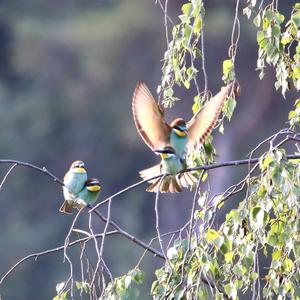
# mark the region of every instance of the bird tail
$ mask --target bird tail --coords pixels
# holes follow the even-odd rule
[[[59,210],[59,212],[65,213],[68,214],[72,214],[72,206],[69,202],[65,200]]]
[[[191,173],[192,172],[185,172],[177,175],[177,181],[179,182],[180,186],[187,188],[190,186],[194,186],[197,183],[198,179],[196,175]]]
[[[160,174],[161,174],[161,168],[160,164],[158,164],[151,167],[140,171],[139,173],[140,177],[141,177],[145,180],[149,179],[150,178],[154,177]],[[157,180],[154,180],[156,179],[148,181],[151,183],[155,181]]]
[[[163,180],[160,178],[153,180],[149,187],[145,190],[148,192],[157,192],[158,190],[162,193],[169,193],[167,192],[173,193],[177,193],[182,191],[181,187],[177,179],[177,176],[175,175],[167,175]]]
[[[157,178],[149,181],[150,185],[146,191],[151,192],[157,192],[158,189],[163,193],[169,192],[174,193],[181,192],[183,186],[186,188],[190,186],[194,186],[198,180],[196,175],[189,172],[186,172],[175,175],[169,175],[165,177],[162,183],[160,184],[161,178]],[[156,176],[161,174],[161,168],[160,163],[149,168],[143,170],[139,172],[140,176],[145,180]]]

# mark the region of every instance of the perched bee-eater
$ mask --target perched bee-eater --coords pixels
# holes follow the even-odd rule
[[[78,194],[75,201],[76,203],[76,207],[79,208],[84,207],[88,205],[93,205],[97,200],[98,199],[101,188],[101,186],[98,179],[96,178],[88,178],[86,182],[84,187]]]
[[[157,175],[162,174],[169,174],[163,180],[160,178],[148,181],[152,184],[147,188],[147,192],[157,192],[158,189],[161,193],[169,192],[174,193],[182,191],[182,187],[193,186],[197,181],[196,177],[190,173],[185,173],[177,174],[186,168],[186,163],[184,159],[178,156],[173,147],[167,145],[162,148],[164,149],[155,150],[156,153],[160,154],[161,158],[161,163],[150,168],[140,171],[140,176],[144,179],[148,179]]]
[[[196,148],[203,143],[205,139],[211,132],[216,124],[226,98],[229,94],[232,88],[232,84],[229,84],[221,89],[215,96],[211,98],[209,102],[187,123],[183,119],[179,118],[175,119],[169,126],[165,120],[163,111],[154,98],[144,82],[139,81],[135,89],[133,96],[132,107],[134,120],[138,131],[146,144],[150,147],[153,152],[156,149],[161,149],[166,145],[170,144],[181,158],[184,158],[186,150],[190,151]]]
[[[100,184],[98,179],[94,178],[90,178],[88,179],[87,179],[81,191],[77,194],[73,194],[73,197],[71,201],[66,200],[60,209],[60,212],[62,212],[70,214],[72,213],[72,208],[76,208],[79,209],[88,205],[90,205],[94,204],[97,200],[98,199],[101,188]],[[67,211],[66,209],[67,206]]]
[[[75,200],[76,196],[83,188],[84,187],[87,180],[87,174],[84,163],[81,161],[76,161],[71,164],[69,171],[65,174],[64,179],[64,185],[63,190],[64,198],[64,202],[60,208],[59,211],[67,213],[71,213],[74,200]]]

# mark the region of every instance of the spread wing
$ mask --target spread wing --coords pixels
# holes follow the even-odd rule
[[[190,149],[193,149],[200,145],[212,131],[215,126],[218,119],[226,98],[231,90],[233,84],[229,84],[225,87],[222,87],[220,91],[213,97],[210,100],[188,123],[187,125],[189,138],[187,147]]]
[[[133,95],[132,106],[133,115],[136,126],[139,133],[143,139],[146,144],[153,150],[158,149],[162,149],[164,145],[168,144],[171,130],[170,126],[165,122],[163,112],[160,108],[149,90],[144,82],[139,81],[136,87]]]

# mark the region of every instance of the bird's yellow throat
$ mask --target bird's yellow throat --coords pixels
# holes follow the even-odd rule
[[[164,153],[160,153],[160,155],[162,159],[166,159],[168,156],[168,154]]]
[[[93,185],[95,186],[87,186],[87,189],[92,192],[96,192],[100,190],[101,188],[101,186],[97,185]]]
[[[85,168],[81,167],[77,167],[79,168],[74,168],[74,172],[79,173],[86,173],[86,172]]]
[[[173,129],[175,132],[177,136],[181,137],[185,137],[187,135],[186,132],[178,130],[179,129],[174,128]]]

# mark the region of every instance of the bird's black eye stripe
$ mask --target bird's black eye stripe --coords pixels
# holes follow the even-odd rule
[[[99,184],[99,182],[95,181],[91,182],[88,182],[87,185],[90,186],[98,186]]]
[[[184,131],[184,129],[183,129],[178,126],[174,126],[174,128],[180,131]]]
[[[75,168],[85,168],[84,164],[77,164],[76,163]]]

